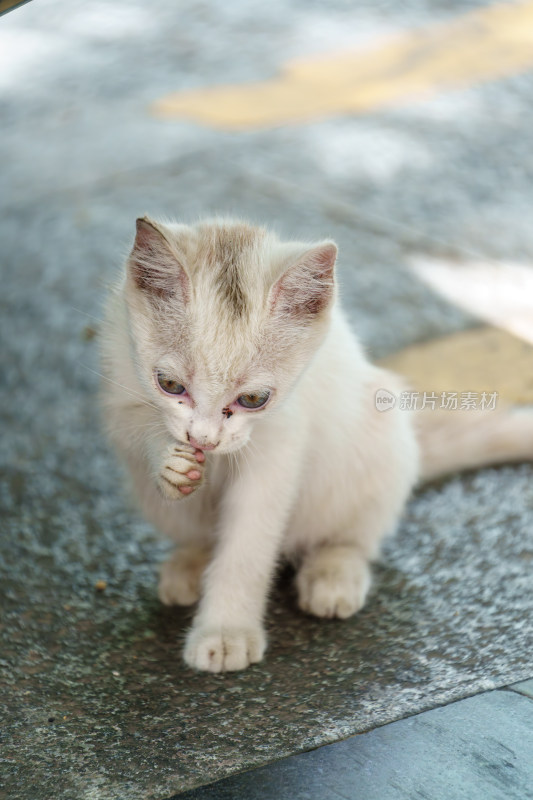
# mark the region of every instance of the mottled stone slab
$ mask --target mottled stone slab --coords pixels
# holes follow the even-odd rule
[[[364,800],[410,800],[414,798],[468,800],[524,800],[530,796],[533,783],[533,704],[508,692],[490,692],[387,725],[373,731],[239,775],[200,789],[178,795],[181,800],[279,800],[284,797],[293,800],[335,800],[353,798]]]

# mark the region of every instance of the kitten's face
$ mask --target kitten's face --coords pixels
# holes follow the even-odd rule
[[[168,431],[179,441],[186,442],[205,450],[215,450],[221,453],[237,450],[248,441],[254,422],[274,408],[278,397],[276,373],[265,369],[256,368],[245,359],[234,359],[240,361],[243,368],[239,375],[235,370],[228,373],[221,369],[212,370],[212,365],[199,357],[194,365],[169,350],[156,359],[158,363],[152,370],[153,399],[162,411]]]
[[[148,400],[159,408],[167,431],[178,441],[219,453],[235,452],[248,442],[254,425],[285,401],[324,337],[333,296],[333,273],[336,249],[332,242],[312,247],[295,244],[283,244],[263,230],[235,222],[213,222],[191,227],[153,223],[146,220],[139,220],[136,240],[128,265],[128,280],[126,286],[134,360]]]

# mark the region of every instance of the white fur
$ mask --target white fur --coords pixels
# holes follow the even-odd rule
[[[155,297],[135,284],[134,258],[109,303],[103,341],[105,417],[110,436],[129,467],[138,499],[146,517],[179,545],[173,558],[163,567],[159,593],[163,603],[199,604],[183,655],[190,667],[214,671],[241,669],[262,658],[266,644],[263,621],[270,583],[279,560],[287,559],[296,565],[300,609],[322,617],[348,617],[363,606],[370,584],[370,562],[377,557],[383,537],[393,531],[419,473],[419,451],[410,413],[395,408],[382,414],[375,409],[375,392],[380,388],[398,392],[403,388],[400,379],[369,364],[346,320],[326,277],[333,245],[284,244],[259,229],[239,266],[248,312],[244,318],[232,316],[218,295],[210,270],[216,270],[216,250],[208,250],[218,230],[230,235],[241,223],[213,221],[191,228],[147,222],[157,233],[143,227],[135,247],[142,250],[144,238],[156,237],[157,287],[180,285],[173,296]],[[235,407],[230,419],[221,412],[240,392],[270,387],[273,397],[264,411],[247,412]],[[188,384],[190,400],[164,396],[153,380],[155,366]],[[305,300],[305,292],[323,292],[325,304],[304,320],[290,309]],[[194,449],[187,442],[188,433],[197,440],[218,445],[202,465],[194,464]],[[204,474],[203,486],[185,498],[178,486],[198,484],[185,476],[191,463]],[[176,488],[161,486],[161,475],[173,465]]]

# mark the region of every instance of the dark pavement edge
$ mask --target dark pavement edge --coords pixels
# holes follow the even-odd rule
[[[436,800],[446,796],[450,800],[525,800],[533,795],[533,763],[529,756],[533,749],[533,679],[486,692],[392,722],[364,733],[250,770],[238,773],[225,779],[174,795],[166,800],[301,800],[411,800],[415,796]]]

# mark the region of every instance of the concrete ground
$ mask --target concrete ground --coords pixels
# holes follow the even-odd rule
[[[390,37],[415,28],[445,36],[451,19],[463,20],[469,36],[485,36],[491,64],[517,48],[497,44],[505,26],[466,17],[487,10],[483,2],[311,3],[284,0],[219,4],[206,0],[176,6],[174,0],[90,3],[39,0],[0,18],[0,83],[2,114],[0,335],[3,436],[0,443],[2,739],[0,797],[68,800],[160,800],[192,790],[191,797],[252,797],[253,786],[288,787],[283,766],[267,767],[285,756],[307,759],[338,796],[357,780],[360,798],[441,797],[447,778],[423,777],[442,759],[465,778],[448,784],[448,797],[499,796],[526,797],[533,778],[524,745],[533,725],[531,694],[499,690],[531,678],[533,470],[530,464],[478,471],[428,487],[413,497],[397,535],[386,547],[367,608],[350,621],[324,623],[296,611],[289,573],[281,576],[269,609],[269,649],[264,662],[243,673],[217,676],[191,673],[181,662],[180,647],[191,612],[161,608],[155,595],[157,566],[168,550],[125,498],[120,471],[99,430],[97,334],[105,287],[131,242],[135,217],[146,212],[188,220],[214,212],[238,214],[274,227],[285,236],[312,239],[333,236],[339,244],[342,297],[357,331],[374,357],[386,357],[400,348],[474,326],[479,322],[426,287],[408,268],[417,256],[532,263],[533,249],[531,218],[533,87],[528,60],[503,64],[498,75],[480,75],[473,60],[461,62],[461,79],[454,88],[427,66],[423,35],[416,61],[432,89],[385,105],[373,83],[373,104],[362,113],[323,109],[316,84],[309,85],[308,119],[288,124],[288,110],[275,93],[276,122],[232,130],[209,117],[218,100],[204,103],[204,123],[187,116],[157,116],[153,105],[178,92],[268,81],[292,60],[377,46],[390,54]],[[292,767],[290,797],[327,797],[323,784],[304,784],[310,767]],[[200,788],[254,767],[268,769],[215,788]],[[527,3],[515,6],[518,30],[527,31]],[[342,744],[303,757],[297,754],[364,732]],[[344,763],[345,789],[334,782]]]

